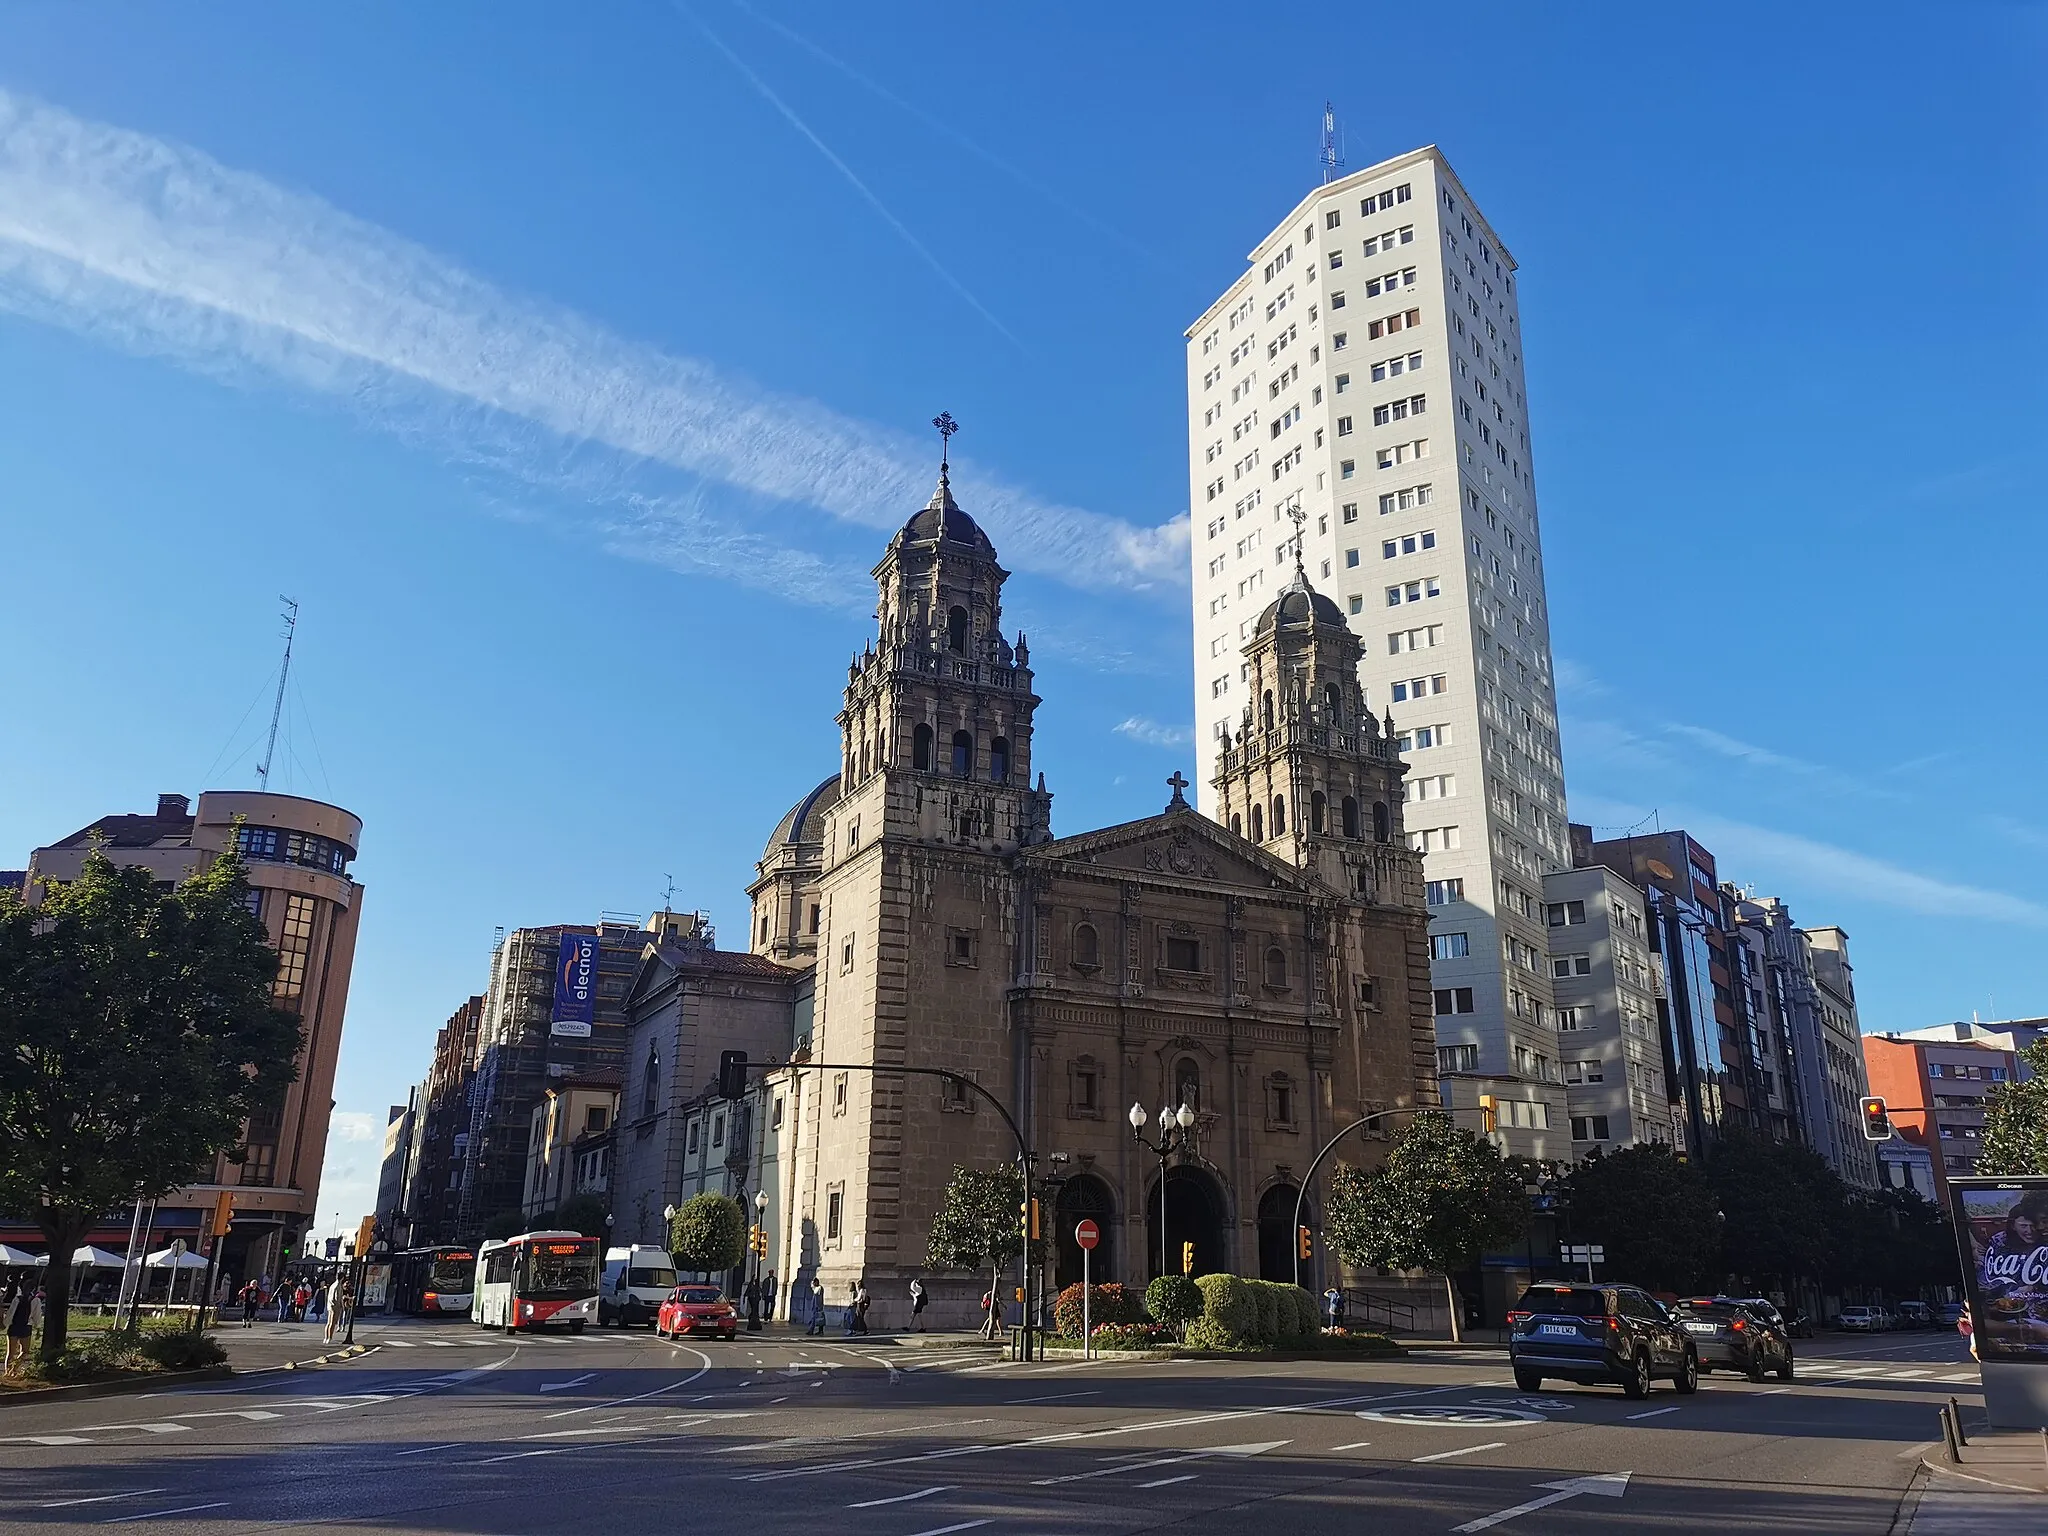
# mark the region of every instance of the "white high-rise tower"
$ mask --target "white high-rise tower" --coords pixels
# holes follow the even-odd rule
[[[1513,260],[1438,150],[1429,146],[1317,187],[1251,251],[1249,266],[1187,333],[1192,523],[1194,668],[1204,810],[1217,811],[1213,771],[1225,727],[1235,736],[1248,705],[1243,651],[1253,622],[1292,577],[1295,510],[1302,511],[1303,562],[1319,590],[1334,595],[1365,647],[1359,673],[1370,709],[1391,718],[1408,764],[1405,836],[1426,858],[1440,1065],[1447,1103],[1470,1105],[1481,1091],[1502,1099],[1501,1127],[1513,1152],[1570,1157],[1541,877],[1570,863]]]

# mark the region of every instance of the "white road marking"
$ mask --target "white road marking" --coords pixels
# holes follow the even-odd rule
[[[1016,1406],[1033,1405],[1101,1394],[1101,1389],[1090,1390],[1048,1395],[1008,1401],[1003,1406]]]
[[[459,1448],[465,1443],[461,1442],[452,1442],[439,1445],[420,1447],[394,1453],[395,1456],[406,1457],[451,1449]]]
[[[584,1384],[594,1379],[597,1373],[590,1372],[576,1378],[564,1381],[540,1384],[535,1390],[544,1393],[548,1393],[570,1389]]]
[[[951,1533],[972,1529],[992,1523],[990,1519],[985,1518],[948,1525],[913,1534],[913,1536],[951,1536]]]
[[[1138,1484],[1137,1487],[1142,1490],[1148,1490],[1185,1482],[1195,1480],[1200,1474],[1184,1474],[1177,1476],[1164,1478]]]
[[[1881,1379],[1892,1380],[1909,1380],[1927,1377],[1933,1374],[1932,1370],[1923,1369],[1889,1372]]]
[[[1331,1451],[1343,1451],[1365,1447],[1370,1445],[1371,1441],[1359,1441],[1331,1447]]]
[[[1624,1495],[1631,1473],[1623,1473],[1584,1477],[1545,1483],[1537,1486],[1558,1490],[1547,1495],[1469,1522],[1453,1529],[1453,1536],[1468,1536],[1524,1514],[1540,1510],[1582,1494],[1593,1494],[1620,1499]]]
[[[99,1523],[126,1523],[226,1507],[229,1501],[218,1501],[209,1503],[116,1517]]]
[[[1427,1463],[1450,1459],[1504,1447],[1508,1442],[1493,1442],[1411,1458],[1414,1463]]]
[[[1215,1456],[1249,1457],[1292,1443],[1286,1440],[1208,1448],[1098,1469],[1091,1472],[1034,1480],[1033,1486],[1051,1486],[1117,1475],[1130,1471],[1175,1464]]]
[[[936,1485],[918,1491],[896,1496],[852,1503],[844,1507],[851,1509],[864,1509],[920,1500],[938,1493],[949,1491],[956,1485]]]
[[[55,1508],[94,1504],[150,1495],[167,1491],[161,1487],[121,1493],[107,1494],[46,1502],[40,1507]]]
[[[1944,1383],[1978,1382],[1981,1374],[1975,1370],[1943,1376],[1937,1379]]]
[[[1777,1395],[1792,1392],[1794,1388],[1781,1386],[1782,1387],[1773,1388],[1756,1395]]]
[[[693,1348],[687,1348],[686,1352],[695,1355],[702,1363],[699,1369],[681,1380],[664,1387],[633,1396],[584,1406],[576,1409],[556,1411],[545,1416],[552,1419],[623,1406],[678,1391],[712,1371],[712,1362],[709,1356]]]
[[[965,1420],[953,1420],[942,1423],[917,1426],[907,1426],[879,1431],[878,1435],[891,1435],[913,1433],[994,1422],[991,1418],[976,1418]]]
[[[1625,1417],[1631,1421],[1651,1418],[1679,1411],[1677,1405],[1628,1415]]]

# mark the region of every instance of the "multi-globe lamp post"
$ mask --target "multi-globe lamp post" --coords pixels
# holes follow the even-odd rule
[[[1136,1142],[1154,1153],[1159,1158],[1160,1224],[1160,1275],[1168,1273],[1168,1260],[1166,1177],[1169,1159],[1176,1154],[1192,1151],[1196,1112],[1184,1102],[1175,1110],[1162,1107],[1157,1115],[1157,1140],[1148,1140],[1145,1134],[1148,1117],[1142,1103],[1134,1102],[1127,1114]]]

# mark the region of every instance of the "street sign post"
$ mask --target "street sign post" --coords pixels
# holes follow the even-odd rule
[[[1083,1255],[1083,1328],[1084,1360],[1092,1357],[1090,1258],[1100,1239],[1100,1230],[1095,1220],[1083,1218],[1076,1226],[1074,1232],[1075,1240]]]

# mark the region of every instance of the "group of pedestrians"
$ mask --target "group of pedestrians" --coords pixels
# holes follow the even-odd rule
[[[792,1321],[799,1310],[798,1299],[800,1295],[807,1335],[822,1335],[826,1331],[829,1310],[825,1288],[821,1279],[814,1275],[806,1287],[792,1293]],[[855,1280],[849,1284],[847,1303],[842,1314],[842,1329],[847,1336],[860,1336],[870,1334],[869,1315],[872,1299],[863,1281]],[[910,1331],[925,1332],[924,1315],[929,1302],[929,1291],[920,1278],[913,1277],[908,1286],[911,1314]]]

